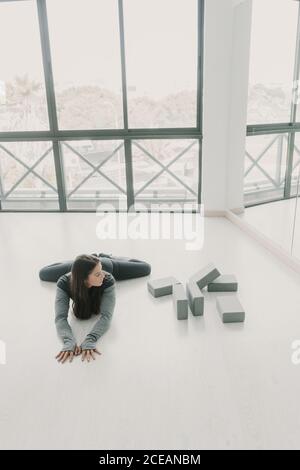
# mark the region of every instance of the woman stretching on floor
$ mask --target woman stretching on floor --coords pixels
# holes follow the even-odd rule
[[[55,321],[57,332],[65,345],[55,358],[63,364],[67,359],[71,362],[74,356],[82,354],[82,361],[96,358],[93,354],[101,354],[96,348],[96,342],[109,328],[116,301],[115,286],[115,280],[129,279],[148,275],[151,271],[151,265],[143,261],[122,257],[116,257],[109,255],[94,253],[90,255],[83,254],[78,256],[73,260],[56,263],[43,267],[39,272],[40,279],[44,281],[56,282],[55,315]],[[79,347],[77,344],[67,319],[68,317],[70,297],[72,301],[73,314],[80,319],[88,319],[100,312],[100,317]]]

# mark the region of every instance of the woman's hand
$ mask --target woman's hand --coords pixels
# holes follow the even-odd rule
[[[81,347],[76,345],[75,347],[74,354],[76,355],[80,355],[82,351]]]
[[[96,348],[94,349],[88,349],[82,350],[82,360],[83,362],[86,358],[88,362],[89,362],[92,357],[94,361],[95,360],[94,353],[96,353],[100,355],[101,353]]]
[[[74,355],[80,355],[82,351],[80,347],[76,345],[73,352],[72,350],[69,351],[60,351],[55,358],[60,362],[63,363],[69,358],[69,362],[72,362]]]

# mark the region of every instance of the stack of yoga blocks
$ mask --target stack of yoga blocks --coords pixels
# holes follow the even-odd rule
[[[206,286],[208,292],[236,292],[238,289],[238,284],[236,278],[233,274],[221,274],[214,264],[211,262],[191,276],[186,283],[186,287],[173,276],[147,281],[148,291],[155,297],[158,297],[172,294],[174,307],[178,320],[187,319],[189,307],[194,316],[204,315],[204,295],[202,291]],[[243,322],[245,319],[245,312],[236,294],[228,295],[216,296],[216,306],[223,323],[236,322]]]

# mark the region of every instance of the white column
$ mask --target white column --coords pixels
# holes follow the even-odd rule
[[[244,187],[244,174],[246,139],[247,113],[248,97],[249,62],[250,58],[251,25],[252,13],[252,0],[240,0],[238,5],[234,9],[233,32],[232,64],[231,71],[231,89],[230,93],[231,99],[229,125],[229,142],[228,153],[227,176],[227,208],[239,213],[244,207],[243,195]]]
[[[250,39],[251,14],[252,0],[206,0],[205,5],[203,101],[203,138],[202,161],[202,200],[206,214],[226,210],[230,208],[240,208],[243,204],[243,179],[245,147],[246,120]]]

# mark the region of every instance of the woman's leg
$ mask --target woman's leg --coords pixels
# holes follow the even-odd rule
[[[68,261],[59,262],[48,265],[42,268],[39,272],[39,278],[44,281],[53,282],[57,282],[60,276],[67,273],[71,271],[73,260],[66,260]],[[103,269],[111,274],[113,271],[113,265],[112,261],[108,258],[100,258]]]
[[[68,261],[59,262],[44,266],[44,267],[40,269],[39,274],[39,278],[44,281],[52,282],[56,282],[59,278],[62,275],[67,273],[71,271],[72,263],[73,265],[73,260],[66,260]]]
[[[124,257],[116,257],[116,256],[92,253],[93,255],[98,256],[101,262],[103,270],[113,274],[116,280],[121,280],[135,278],[149,275],[151,271],[151,265],[145,261]],[[68,261],[57,262],[43,267],[39,272],[39,278],[44,281],[53,282],[57,282],[60,276],[71,271],[73,260],[66,260]]]
[[[112,273],[116,280],[121,280],[135,278],[149,275],[151,271],[151,265],[144,261],[127,257],[119,257],[111,255],[105,255],[107,258],[105,259],[110,259],[112,263],[113,267]],[[101,261],[103,260],[101,255],[105,256],[100,253]]]

